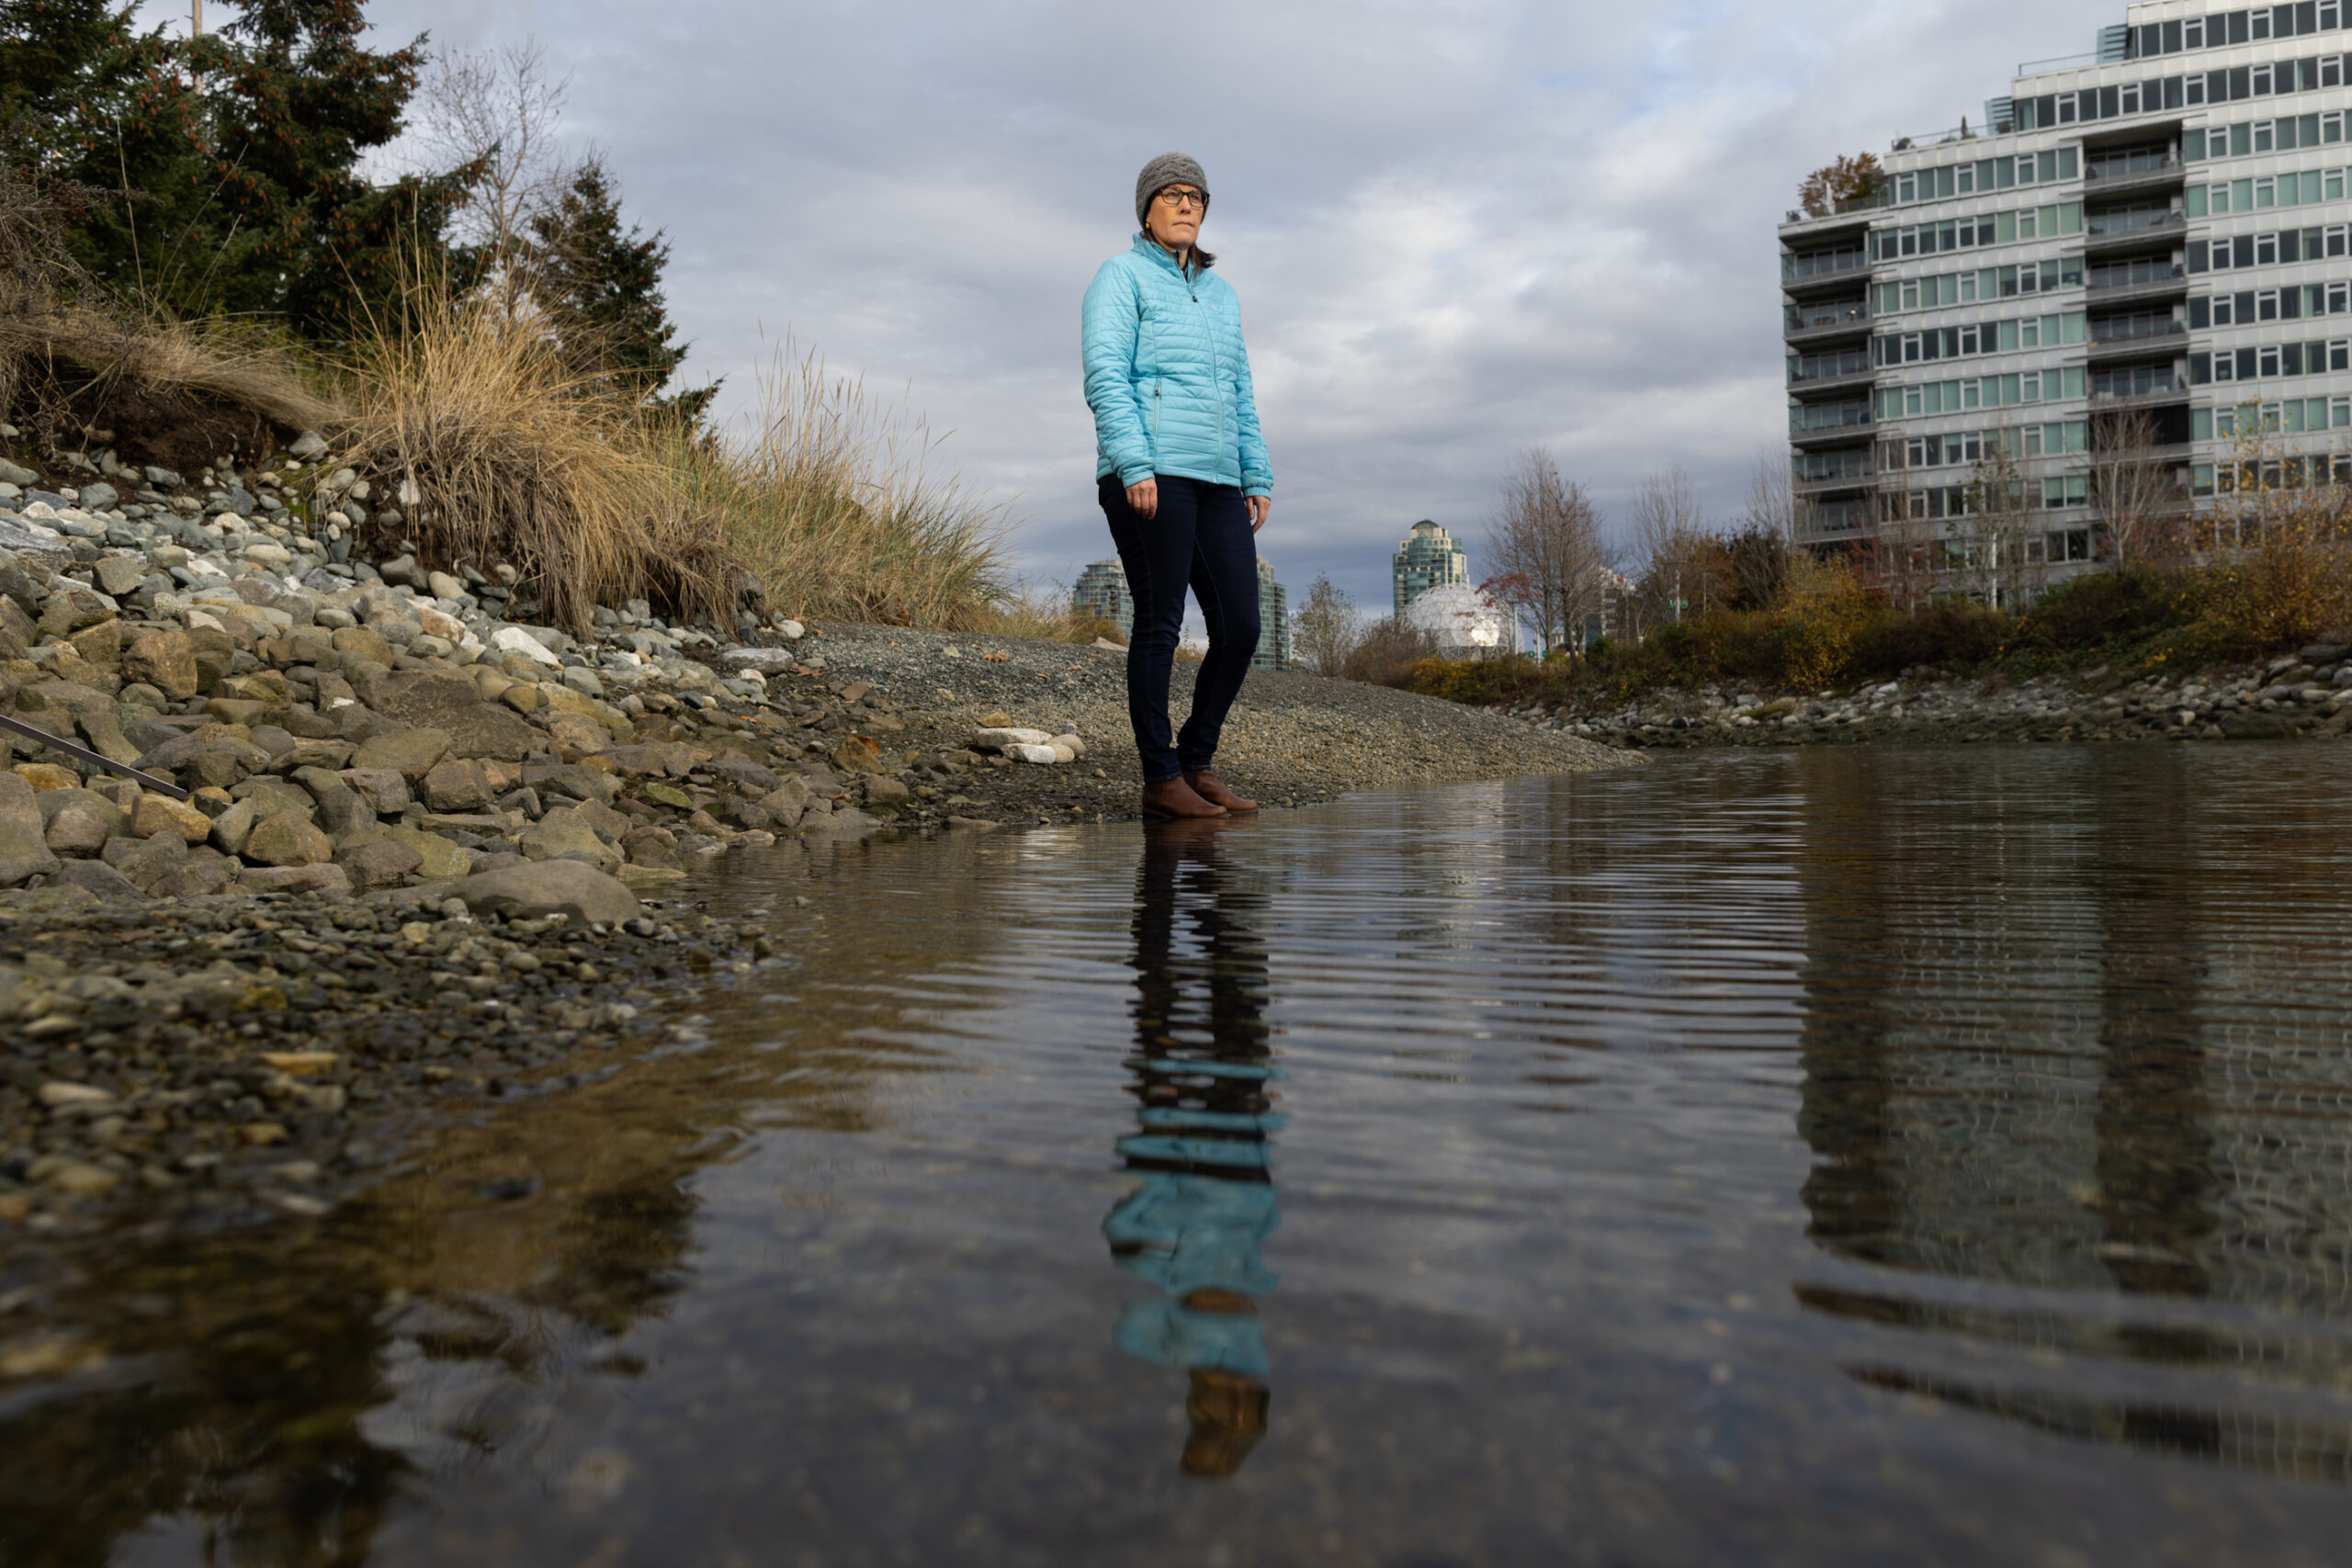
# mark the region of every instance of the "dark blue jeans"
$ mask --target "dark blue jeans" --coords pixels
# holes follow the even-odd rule
[[[1102,477],[1098,492],[1134,602],[1134,621],[1126,668],[1128,704],[1145,783],[1159,783],[1212,765],[1227,715],[1246,677],[1259,640],[1257,553],[1240,489],[1164,475],[1158,476],[1158,515],[1145,519],[1131,509],[1118,476]],[[1192,711],[1181,732],[1171,739],[1169,710],[1170,678],[1188,586],[1202,606],[1210,645],[1196,676]]]

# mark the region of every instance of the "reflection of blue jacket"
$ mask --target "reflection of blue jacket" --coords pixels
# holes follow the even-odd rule
[[[1260,1260],[1259,1246],[1280,1224],[1275,1190],[1270,1184],[1196,1175],[1151,1173],[1105,1217],[1102,1229],[1121,1267],[1158,1286],[1166,1295],[1129,1305],[1114,1329],[1114,1342],[1129,1355],[1167,1364],[1263,1376],[1268,1366],[1261,1325],[1254,1314],[1201,1312],[1183,1307],[1179,1298],[1212,1287],[1255,1298],[1272,1292],[1279,1278]]]
[[[1123,1314],[1113,1333],[1115,1345],[1136,1359],[1187,1368],[1213,1369],[1263,1379],[1270,1368],[1261,1320],[1253,1314],[1204,1313],[1189,1310],[1167,1297],[1158,1297],[1132,1303]]]
[[[1221,278],[1194,265],[1182,270],[1163,248],[1138,232],[1130,251],[1103,263],[1085,295],[1082,311],[1082,355],[1086,400],[1094,414],[1098,439],[1098,478],[1114,473],[1130,486],[1159,473],[1242,488],[1249,495],[1272,495],[1271,464],[1258,418],[1236,294]]]
[[[1279,1280],[1259,1258],[1259,1247],[1280,1224],[1275,1190],[1270,1184],[1200,1176],[1151,1173],[1105,1217],[1102,1229],[1121,1267],[1177,1297],[1211,1286],[1255,1297],[1272,1292]]]

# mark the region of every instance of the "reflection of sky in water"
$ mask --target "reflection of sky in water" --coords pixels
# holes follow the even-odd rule
[[[1259,1250],[1281,1221],[1273,1181],[1272,1140],[1287,1119],[1272,1109],[1272,1085],[1283,1076],[1272,1061],[1268,961],[1262,923],[1270,913],[1261,878],[1226,867],[1224,839],[1247,826],[1208,822],[1157,824],[1145,829],[1133,919],[1135,1049],[1127,1061],[1140,1130],[1118,1140],[1118,1154],[1139,1182],[1103,1219],[1102,1233],[1121,1268],[1162,1292],[1123,1310],[1114,1340],[1128,1355],[1186,1369],[1194,1375],[1188,1407],[1195,1425],[1183,1466],[1193,1474],[1231,1474],[1265,1430],[1269,1360],[1259,1311],[1278,1280]],[[1227,1386],[1204,1390],[1204,1374],[1221,1375]]]
[[[0,1348],[71,1329],[103,1356],[57,1382],[0,1379],[0,1558],[40,1563],[775,1561],[1098,1561],[1885,1562],[2333,1562],[2352,1457],[2352,880],[2342,771],[2326,747],[1792,752],[1675,760],[1636,773],[1374,796],[1192,838],[1114,827],[835,850],[797,871],[727,869],[706,888],[715,913],[808,895],[779,967],[741,995],[705,994],[712,1043],[635,1060],[608,1082],[487,1116],[335,1226],[132,1252],[110,1294],[62,1257],[0,1272]],[[480,1194],[518,1174],[540,1183],[519,1202]]]

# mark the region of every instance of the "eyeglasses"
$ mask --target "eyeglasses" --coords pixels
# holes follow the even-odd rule
[[[1170,187],[1159,191],[1158,198],[1160,202],[1175,209],[1182,209],[1188,207],[1198,208],[1204,211],[1207,200],[1205,194],[1195,190]]]

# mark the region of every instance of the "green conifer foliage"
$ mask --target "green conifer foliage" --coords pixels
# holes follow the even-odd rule
[[[370,52],[358,44],[365,23],[359,0],[248,0],[227,35],[227,79],[216,100],[219,123],[215,154],[221,200],[233,231],[222,239],[233,291],[221,300],[228,308],[283,313],[300,331],[322,335],[349,328],[354,313],[382,310],[405,276],[447,264],[446,227],[476,170],[406,177],[374,186],[356,172],[362,155],[394,140],[416,83],[424,39],[389,53]]]
[[[672,250],[660,231],[648,236],[634,223],[624,230],[616,183],[601,161],[592,160],[579,171],[554,207],[531,220],[534,292],[549,316],[568,357],[584,373],[611,376],[639,400],[656,401],[692,426],[718,390],[717,384],[661,399],[658,395],[687,355],[686,347],[674,343],[676,328],[667,316],[661,277]]]
[[[57,210],[72,217],[65,241],[75,259],[103,286],[153,299],[168,253],[174,207],[188,208],[186,194],[205,186],[201,106],[174,55],[174,46],[155,32],[136,33],[130,7],[96,0],[0,0],[0,145],[19,177],[59,199]]]
[[[359,0],[247,0],[224,31],[191,40],[134,31],[131,8],[95,0],[0,0],[0,115],[15,116],[16,136],[40,176],[111,194],[92,205],[72,238],[77,256],[101,284],[168,311],[191,316],[224,311],[277,318],[310,336],[336,336],[386,310],[403,277],[451,265],[444,232],[477,170],[462,169],[373,185],[358,172],[364,155],[395,139],[415,85],[424,40],[385,53],[359,46],[365,23]]]

